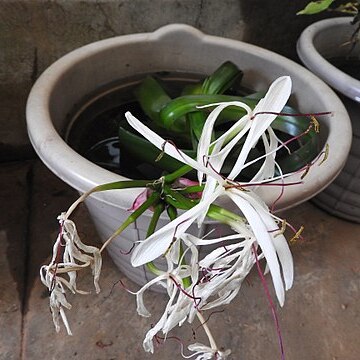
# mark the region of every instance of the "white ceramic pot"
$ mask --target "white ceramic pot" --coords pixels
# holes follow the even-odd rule
[[[253,89],[266,89],[273,80],[282,75],[290,75],[293,81],[293,93],[292,102],[300,111],[307,112],[325,111],[330,109],[335,112],[335,117],[322,117],[322,144],[330,143],[333,150],[332,155],[323,167],[315,166],[304,179],[302,185],[285,187],[285,192],[278,204],[278,209],[285,209],[307,200],[322,190],[337,176],[343,165],[348,153],[351,134],[350,122],[347,113],[339,99],[329,87],[307,70],[294,62],[268,51],[242,42],[206,35],[189,26],[175,24],[161,28],[155,32],[122,36],[96,42],[73,51],[56,62],[43,73],[34,86],[30,94],[27,105],[27,120],[29,136],[34,147],[40,158],[54,173],[71,186],[81,193],[98,184],[125,179],[120,176],[96,166],[81,156],[68,146],[63,139],[68,123],[67,114],[89,94],[99,88],[133,75],[144,74],[160,71],[177,71],[204,74],[209,74],[225,61],[230,60],[239,66],[244,72],[243,83]],[[95,194],[86,202],[102,240],[106,239],[119,225],[121,220],[130,214],[126,211],[131,205],[139,190],[122,190]],[[109,251],[113,259],[120,269],[136,282],[142,283],[144,279],[144,269],[131,269],[129,256],[121,255],[119,250],[128,251],[135,240],[144,239],[149,218],[148,214],[143,216],[110,245]],[[281,190],[277,186],[263,188],[261,195],[269,205],[279,196]],[[207,223],[200,231],[206,233],[213,224]],[[299,175],[293,175],[286,180],[290,182],[299,180]],[[199,232],[194,226],[190,231]],[[167,220],[163,217],[162,224]]]
[[[352,221],[360,222],[360,81],[352,77],[331,64],[327,59],[336,58],[344,58],[349,55],[350,45],[345,45],[349,40],[355,28],[349,24],[353,18],[347,17],[339,18],[323,20],[313,24],[304,30],[297,44],[298,55],[303,63],[313,72],[338,91],[340,96],[346,107],[352,122],[353,132],[352,145],[348,159],[342,172],[329,187],[313,199],[316,204],[333,214]],[[360,58],[360,45],[358,44],[350,54],[350,56]],[[341,129],[338,137],[344,136]],[[330,149],[333,155],[335,151]]]

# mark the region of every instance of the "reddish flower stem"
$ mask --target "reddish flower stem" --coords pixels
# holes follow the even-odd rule
[[[169,275],[169,277],[174,283],[179,290],[184,294],[193,300],[194,300],[195,307],[197,308],[201,301],[201,297],[198,297],[194,296],[186,291],[176,280],[172,275]]]
[[[50,293],[54,290],[55,286],[56,272],[57,274],[58,265],[59,263],[63,252],[62,247],[66,245],[62,243],[63,237],[63,223],[61,220],[59,230],[59,242],[55,259],[55,268],[54,270],[50,288],[49,291]]]
[[[293,114],[293,113],[274,112],[262,111],[263,112],[258,112],[254,114],[251,118],[252,121],[256,116],[264,114],[282,116],[287,116],[298,117],[302,116],[306,117],[317,116],[331,115],[333,113],[331,112],[327,112],[309,113],[297,113]]]
[[[253,243],[252,247],[255,258],[257,270],[261,280],[266,296],[268,300],[271,311],[275,324],[278,337],[280,351],[281,353],[281,360],[285,360],[285,356],[282,337],[281,332],[279,321],[277,316],[276,309],[271,296],[270,293],[269,289],[267,285],[266,280],[262,271],[255,246]]]

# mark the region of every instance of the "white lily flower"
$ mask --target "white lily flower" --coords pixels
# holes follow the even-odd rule
[[[48,271],[47,266],[42,266],[40,270],[40,275],[42,283],[47,286],[50,292],[50,308],[52,315],[54,325],[57,333],[60,331],[60,319],[61,319],[67,331],[68,335],[72,335],[72,333],[69,325],[67,319],[64,309],[65,308],[69,310],[71,309],[71,305],[66,299],[65,294],[65,290],[64,285],[73,291],[72,287],[67,281],[63,279],[59,280],[59,277],[54,284],[54,276]]]
[[[200,311],[211,309],[230,303],[240,290],[243,281],[255,263],[255,257],[253,251],[253,245],[257,240],[250,236],[251,232],[246,232],[246,237],[236,234],[226,236],[215,239],[202,239],[186,233],[181,236],[182,246],[185,253],[192,253],[187,262],[189,264],[184,266],[172,252],[176,254],[181,240],[177,239],[170,252],[166,254],[168,269],[152,280],[135,293],[137,300],[139,315],[147,317],[151,315],[144,305],[143,294],[151,285],[158,284],[166,287],[169,298],[163,314],[156,324],[147,332],[143,345],[145,350],[152,353],[154,349],[153,338],[161,331],[166,339],[168,333],[176,326],[181,326],[186,320],[191,324]],[[203,258],[199,259],[198,247],[220,245]],[[217,350],[207,350],[204,355],[199,349],[198,356],[207,356],[210,360]],[[191,277],[191,287],[183,289],[183,279],[189,276]],[[260,254],[259,259],[264,255]]]
[[[202,276],[197,282],[193,282],[192,294],[198,300],[197,306],[190,309],[189,320],[193,319],[195,314],[199,309],[205,310],[230,303],[239,291],[243,281],[253,267],[255,260],[252,247],[256,239],[252,237],[248,238],[243,238],[238,234],[207,240],[201,239],[189,234],[184,234],[182,238],[185,244],[192,243],[194,247],[218,244],[221,244],[199,261],[198,267]]]
[[[154,351],[153,339],[160,330],[166,336],[174,327],[182,325],[189,315],[190,309],[194,307],[194,300],[179,289],[182,285],[182,279],[175,273],[165,273],[152,281],[151,281],[136,293],[138,304],[138,311],[140,315],[145,316],[150,315],[143,305],[142,298],[143,292],[149,287],[148,284],[158,283],[161,281],[166,280],[167,284],[167,289],[169,297],[169,300],[161,317],[158,321],[147,333],[143,342],[143,346],[145,351],[153,353]],[[141,303],[142,314],[139,311],[139,303]],[[139,297],[140,295],[141,301],[139,302]]]
[[[60,231],[53,247],[53,254],[50,264],[42,266],[40,270],[40,277],[43,284],[48,288],[50,296],[50,307],[52,314],[55,327],[57,332],[60,330],[60,318],[61,318],[69,335],[72,335],[64,310],[64,308],[71,309],[71,305],[67,301],[65,296],[67,287],[72,293],[88,294],[87,292],[77,289],[76,281],[77,277],[77,271],[87,267],[91,267],[94,278],[94,284],[97,294],[101,291],[98,283],[102,264],[102,259],[99,249],[95,247],[86,245],[82,243],[77,232],[74,222],[66,218],[65,212],[58,217],[60,225]],[[67,280],[60,275],[67,274],[70,280]]]
[[[275,239],[274,232],[278,228],[268,208],[258,199],[253,191],[245,192],[239,189],[227,186],[229,181],[234,181],[246,165],[246,160],[251,149],[261,138],[268,153],[260,170],[255,176],[256,181],[267,179],[273,175],[276,164],[274,151],[277,147],[278,142],[276,136],[269,130],[269,141],[264,134],[288,100],[291,90],[291,81],[289,77],[280,77],[270,87],[264,98],[259,102],[253,111],[241,103],[235,102],[220,104],[209,116],[204,126],[198,149],[197,160],[192,159],[172,144],[167,142],[148,128],[128,112],[126,117],[130,125],[142,134],[157,147],[178,160],[191,166],[198,171],[199,181],[205,183],[202,197],[199,203],[192,208],[139,244],[133,252],[131,261],[133,266],[139,266],[155,259],[163,254],[170,245],[175,237],[181,237],[192,223],[197,220],[201,224],[211,204],[221,196],[228,196],[238,207],[249,223],[254,238],[260,246],[270,271],[280,305],[284,304],[284,287],[282,277],[283,272],[286,289],[291,288],[293,273],[293,264],[291,254],[283,237]],[[222,136],[210,144],[211,133],[216,119],[222,109],[228,105],[242,106],[248,113],[236,123]],[[227,156],[238,141],[246,135],[246,139],[238,157],[229,175],[224,179],[219,173]],[[241,234],[244,229],[239,223],[233,221],[230,225]]]
[[[248,238],[242,239],[238,233],[216,239],[201,239],[185,233],[181,238],[184,255],[189,255],[187,259],[188,265],[184,265],[175,254],[180,246],[180,239],[176,240],[171,249],[166,255],[168,270],[162,272],[154,279],[150,281],[135,293],[137,300],[139,314],[146,317],[151,316],[144,304],[143,296],[145,291],[155,284],[166,286],[169,299],[162,315],[158,321],[146,334],[143,344],[145,351],[154,353],[154,338],[161,331],[166,341],[168,333],[176,326],[180,326],[187,320],[190,324],[198,316],[209,337],[211,347],[198,344],[189,347],[196,353],[189,357],[195,356],[199,359],[217,359],[226,358],[230,351],[222,352],[218,350],[209,330],[199,312],[208,309],[227,304],[235,297],[239,290],[242,282],[252,267],[255,261],[251,248],[256,239]],[[217,248],[200,260],[198,248],[205,245],[226,244]],[[186,277],[191,277],[191,284],[186,290],[182,282]],[[207,269],[210,278],[209,282],[206,275],[201,269]]]
[[[195,299],[191,294],[191,288],[187,289],[183,289],[183,279],[190,277],[192,283],[197,283],[199,273],[198,248],[188,241],[184,241],[184,245],[188,246],[184,253],[190,252],[190,256],[191,260],[189,265],[184,265],[171,253],[177,253],[177,249],[180,245],[179,239],[173,245],[171,250],[166,256],[167,263],[168,267],[167,271],[163,271],[155,278],[151,280],[136,292],[129,292],[136,295],[137,303],[137,310],[139,315],[146,317],[151,315],[149,311],[145,308],[143,297],[145,291],[155,284],[162,286],[166,288],[169,299],[162,316],[158,321],[147,333],[143,342],[144,351],[154,353],[154,348],[153,339],[161,330],[166,340],[167,333],[177,326],[181,326],[187,319],[190,323],[189,315],[199,299]]]

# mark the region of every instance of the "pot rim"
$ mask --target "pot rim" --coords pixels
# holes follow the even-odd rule
[[[297,43],[297,52],[300,59],[304,64],[308,68],[325,81],[331,86],[356,102],[360,102],[360,81],[352,77],[339,69],[324,58],[319,52],[313,42],[320,33],[330,29],[350,27],[350,23],[353,17],[340,17],[338,18],[325,19],[314,23],[307,27],[301,34]],[[329,38],[330,43],[334,38]]]

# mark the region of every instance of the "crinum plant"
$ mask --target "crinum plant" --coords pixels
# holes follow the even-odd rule
[[[154,343],[161,332],[165,339],[171,330],[187,321],[192,323],[197,317],[209,340],[208,344],[195,343],[181,349],[181,353],[185,358],[206,359],[227,359],[231,350],[224,350],[217,344],[205,319],[204,313],[228,304],[236,297],[244,280],[255,265],[267,292],[267,286],[260,261],[264,260],[271,277],[279,304],[283,306],[285,299],[285,291],[292,287],[294,275],[292,256],[284,232],[288,225],[294,233],[293,239],[299,238],[302,228],[297,232],[287,221],[280,218],[273,212],[273,206],[268,207],[257,193],[258,188],[271,184],[282,189],[286,186],[299,185],[313,163],[321,161],[322,153],[304,167],[297,171],[298,181],[289,183],[286,179],[291,173],[284,173],[277,162],[276,155],[281,148],[290,151],[288,146],[295,138],[284,141],[280,140],[270,126],[281,113],[291,94],[291,79],[285,75],[274,81],[265,95],[253,109],[243,102],[235,101],[204,105],[213,108],[206,120],[200,134],[195,158],[189,156],[179,149],[173,141],[168,141],[149,128],[128,111],[125,116],[129,125],[161,151],[184,165],[156,180],[132,180],[100,185],[82,195],[67,211],[59,216],[60,231],[53,248],[51,263],[40,268],[41,279],[50,292],[50,306],[56,330],[60,330],[60,321],[64,322],[67,332],[72,334],[65,312],[72,307],[66,298],[66,292],[84,293],[77,288],[77,272],[87,268],[92,268],[96,292],[100,291],[99,283],[102,261],[101,255],[106,246],[126,228],[148,209],[153,213],[146,238],[135,244],[131,254],[131,262],[134,268],[145,264],[154,277],[137,291],[132,291],[124,286],[128,292],[136,296],[138,314],[145,317],[151,316],[145,305],[144,292],[155,284],[163,288],[168,298],[163,314],[146,334],[143,344],[145,351],[154,353]],[[144,191],[134,202],[132,212],[100,249],[83,243],[78,235],[75,224],[70,218],[76,207],[94,192],[118,189],[120,191],[131,187],[145,187]],[[188,232],[190,225],[196,222],[200,227],[207,217],[229,226],[233,231],[232,235],[196,237]],[[214,139],[213,132],[214,126],[221,113],[228,107],[242,108],[245,112],[220,136]],[[224,175],[221,170],[238,142],[243,144],[229,171]],[[246,181],[238,181],[242,172],[254,162],[261,163],[256,174]],[[264,153],[255,159],[248,159],[249,152],[259,142],[263,143]],[[159,230],[156,226],[162,212],[167,212],[170,222]],[[284,359],[281,335],[274,306],[268,294],[280,341],[281,355]],[[313,114],[308,114],[311,119],[304,135],[310,131],[318,131],[318,123]],[[197,175],[197,182],[186,179],[186,174],[195,170]],[[155,266],[155,259],[163,262],[163,267]],[[218,200],[228,199],[221,206]]]

